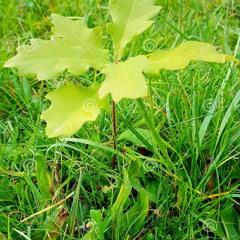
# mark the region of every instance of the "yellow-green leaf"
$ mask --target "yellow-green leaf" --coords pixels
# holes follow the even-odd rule
[[[119,102],[123,98],[129,98],[134,99],[143,97],[147,96],[147,86],[142,72],[147,63],[147,59],[143,56],[136,56],[138,57],[130,58],[124,62],[119,62],[118,64],[112,63],[107,66],[102,72],[107,76],[101,87],[99,91],[100,98],[104,97],[110,93],[112,97],[115,102]]]
[[[91,121],[95,121],[99,114],[101,109],[108,109],[108,103],[107,98],[99,99],[98,91],[100,86],[96,84],[90,88],[69,84],[71,85],[62,86],[51,92],[46,96],[52,103],[49,109],[42,113],[41,118],[47,122],[47,126],[46,130],[48,137],[55,137],[64,135],[69,136],[75,133],[82,127],[85,122]]]
[[[107,25],[107,28],[113,40],[114,46],[114,50],[115,60],[121,59],[124,48],[128,42],[130,42],[133,38],[137,36],[144,31],[154,22],[149,20],[158,13],[161,7],[154,5],[152,0],[109,0],[109,10],[113,20],[113,23]]]
[[[144,71],[149,74],[159,74],[160,69],[172,70],[176,70],[184,68],[188,65],[190,61],[195,61],[195,60],[211,62],[224,63],[226,59],[226,55],[218,53],[215,46],[207,43],[191,41],[189,41],[181,44],[177,47],[173,49],[167,50],[157,50],[151,53],[148,59],[149,61]]]
[[[41,80],[54,78],[60,75],[65,69],[74,74],[83,74],[91,67],[100,70],[103,68],[108,61],[108,51],[102,49],[101,46],[102,32],[100,27],[96,27],[93,29],[89,29],[84,21],[82,20],[73,21],[66,17],[55,14],[53,14],[53,23],[55,26],[51,29],[54,34],[50,40],[32,39],[31,41],[31,45],[22,45],[17,48],[18,54],[5,63],[4,67],[15,67],[19,69],[19,73],[22,75],[36,74],[38,79]]]

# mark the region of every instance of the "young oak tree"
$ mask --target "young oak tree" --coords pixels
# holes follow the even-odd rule
[[[6,62],[4,66],[10,68],[14,67],[18,68],[20,75],[26,75],[35,74],[39,80],[53,79],[58,77],[61,73],[67,69],[70,73],[77,75],[81,75],[87,72],[91,68],[99,71],[104,74],[105,78],[102,84],[94,82],[91,87],[87,87],[69,84],[60,87],[47,94],[46,98],[50,100],[52,104],[46,111],[42,113],[41,118],[47,122],[46,132],[48,137],[69,136],[75,133],[82,127],[85,122],[96,120],[102,109],[108,109],[108,95],[112,95],[112,100],[117,103],[125,98],[134,99],[146,97],[148,92],[144,74],[151,75],[158,75],[161,69],[173,70],[182,69],[188,65],[190,61],[198,60],[211,62],[224,63],[227,59],[237,61],[239,61],[227,55],[218,53],[212,45],[207,43],[192,41],[184,42],[174,49],[168,50],[156,50],[147,55],[142,55],[131,57],[124,61],[122,59],[126,45],[152,25],[153,21],[151,19],[160,11],[161,7],[155,6],[152,0],[109,0],[109,9],[112,19],[112,23],[107,23],[107,29],[113,41],[114,61],[110,61],[109,50],[102,48],[101,44],[102,36],[102,31],[100,27],[89,29],[84,20],[72,20],[57,14],[52,14],[52,22],[54,26],[52,29],[53,34],[50,40],[32,39],[30,45],[22,45],[17,48],[18,54]]]

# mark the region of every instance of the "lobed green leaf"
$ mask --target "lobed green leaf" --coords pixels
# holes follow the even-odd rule
[[[114,50],[115,60],[120,60],[122,56],[124,48],[128,42],[130,42],[133,38],[137,36],[144,31],[149,27],[150,27],[153,21],[149,20],[153,17],[160,11],[161,7],[154,5],[152,0],[109,0],[109,10],[114,23],[107,24],[107,28],[113,40],[114,46]]]
[[[144,71],[149,74],[153,74],[157,75],[161,69],[172,70],[176,70],[185,68],[189,63],[191,61],[197,61],[195,60],[211,62],[223,63],[227,60],[228,56],[223,54],[221,54],[216,51],[216,47],[208,43],[191,41],[181,43],[178,47],[168,50],[157,50],[151,53],[148,58],[148,63]]]
[[[130,58],[124,62],[119,62],[118,64],[112,63],[108,65],[102,72],[107,76],[101,87],[99,91],[100,98],[106,97],[110,92],[114,101],[117,102],[124,98],[133,98],[131,99],[139,98],[147,96],[147,86],[142,72],[147,63],[147,59],[143,56],[136,56],[138,57]]]
[[[77,75],[83,74],[91,67],[99,70],[103,69],[108,62],[108,51],[101,48],[102,31],[100,27],[96,27],[93,29],[89,29],[84,21],[82,20],[73,21],[66,17],[61,16],[57,14],[52,14],[54,27],[51,29],[54,34],[50,40],[32,39],[31,41],[31,45],[22,45],[17,48],[18,54],[5,63],[4,67],[14,67],[18,68],[21,75],[25,75],[36,74],[39,80],[50,79],[55,78],[61,74],[66,68],[70,72]]]
[[[41,118],[47,122],[47,126],[46,130],[48,137],[55,137],[64,135],[69,136],[75,133],[82,127],[85,122],[91,121],[95,121],[99,114],[101,109],[108,109],[108,103],[107,98],[99,99],[98,91],[100,85],[96,84],[89,88],[70,84],[70,85],[63,86],[47,94],[46,98],[51,99],[52,104],[49,109],[42,113]]]

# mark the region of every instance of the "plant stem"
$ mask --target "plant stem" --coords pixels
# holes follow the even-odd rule
[[[116,132],[117,132],[116,129],[116,116],[115,103],[113,99],[112,102],[112,118],[113,134],[113,138],[114,150],[118,149],[117,148],[116,135],[117,135]],[[116,154],[115,154],[112,159],[112,161],[111,168],[114,169],[115,169],[116,158]],[[118,64],[118,60],[116,58],[115,60],[115,64]]]
[[[116,114],[115,107],[115,103],[112,99],[112,118],[113,134],[113,138],[114,150],[118,149],[117,148],[116,135]],[[113,169],[115,168],[116,158],[116,154],[115,154],[112,159],[112,161],[111,168]]]

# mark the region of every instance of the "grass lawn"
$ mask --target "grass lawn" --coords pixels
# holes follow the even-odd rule
[[[90,28],[100,26],[103,30],[103,48],[113,48],[105,25],[111,21],[107,0],[43,0],[1,0],[0,5],[0,135],[0,240],[9,239],[93,239],[140,240],[165,239],[170,240],[193,239],[197,240],[218,239],[240,240],[240,124],[240,89],[239,66],[229,61],[223,64],[200,62],[193,62],[182,70],[172,71],[162,70],[159,77],[146,77],[149,93],[140,106],[138,100],[123,99],[116,106],[117,132],[117,150],[113,151],[113,132],[111,112],[103,111],[96,121],[87,123],[75,134],[70,138],[48,138],[45,132],[46,123],[40,119],[41,113],[49,107],[51,103],[44,97],[47,93],[59,86],[70,82],[81,83],[85,86],[90,86],[96,72],[90,70],[82,76],[75,76],[66,72],[56,79],[44,81],[38,81],[35,76],[19,77],[17,69],[3,68],[4,63],[16,54],[16,46],[29,43],[31,38],[51,39],[51,13],[57,13],[65,16],[82,17]],[[239,23],[240,2],[232,0],[191,0],[156,0],[156,5],[163,6],[160,12],[154,19],[154,24],[138,37],[128,44],[125,53],[126,57],[149,53],[157,49],[170,49],[187,40],[207,42],[215,45],[220,52],[240,58],[240,40]],[[155,137],[150,134],[149,118],[162,140],[161,145],[166,153],[164,157]],[[110,165],[116,153],[116,165],[114,170]]]

